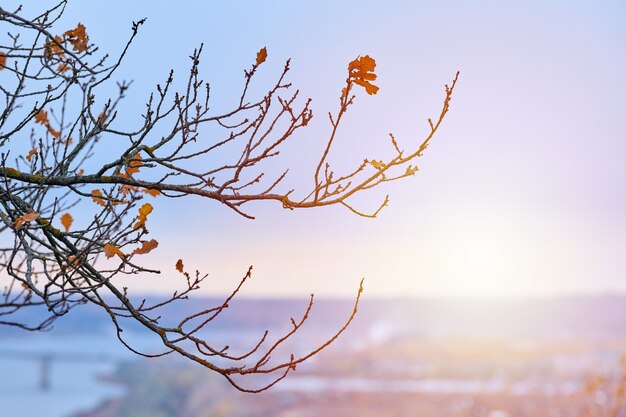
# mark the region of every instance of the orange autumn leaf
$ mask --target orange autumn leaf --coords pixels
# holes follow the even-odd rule
[[[58,56],[59,59],[64,59],[65,55],[63,49],[60,45],[64,40],[59,36],[55,36],[54,41],[50,41],[46,42],[44,50],[44,57],[47,59],[51,59],[53,56],[53,54]]]
[[[6,65],[7,57],[6,59],[6,54],[5,54],[2,52],[0,52],[0,70],[4,69]]]
[[[105,198],[102,193],[103,192],[99,189],[94,189],[91,193],[92,199],[94,202],[102,206],[106,206],[107,202],[111,205],[127,204],[128,202],[122,200],[118,200],[111,198]]]
[[[102,206],[105,206],[106,204],[103,198],[103,196],[101,190],[97,189],[93,189],[91,193],[92,197],[92,200],[96,203]]]
[[[80,23],[78,23],[77,27],[74,29],[66,31],[63,35],[67,37],[73,48],[77,52],[83,52],[87,50],[89,38],[86,33],[86,29],[84,25]]]
[[[70,255],[68,258],[68,263],[70,267],[74,268],[79,266],[79,259],[74,255]]]
[[[48,112],[42,109],[40,109],[35,115],[35,123],[41,124],[45,126],[48,130],[49,133],[57,140],[60,136],[60,131],[58,131],[51,127],[48,117]]]
[[[379,87],[372,84],[367,81],[363,81],[361,80],[355,79],[354,82],[359,85],[364,87],[365,88],[367,93],[371,95],[376,94],[379,89]]]
[[[14,223],[14,228],[17,229],[23,224],[26,223],[36,220],[39,216],[39,214],[33,211],[29,213],[27,213],[17,218]]]
[[[108,114],[104,111],[100,113],[97,119],[98,124],[103,125],[108,117]]]
[[[116,245],[112,244],[107,244],[103,245],[103,250],[105,255],[107,259],[109,259],[116,255],[120,257],[120,258],[124,258],[124,255],[122,251]]]
[[[139,189],[136,187],[131,185],[127,185],[125,184],[120,186],[120,191],[124,197],[130,192],[135,192]]]
[[[366,73],[375,71],[376,64],[375,60],[368,55],[362,57],[358,57],[354,60],[349,63],[348,67],[348,71],[351,73],[355,72],[359,72]],[[376,79],[375,75],[373,79]]]
[[[133,229],[135,230],[141,227],[145,227],[145,222],[147,221],[147,217],[153,210],[152,204],[146,203],[141,206],[138,211],[139,215],[138,214],[137,222],[134,226]]]
[[[256,64],[257,66],[261,64],[266,61],[267,57],[267,51],[266,47],[262,47],[258,52],[256,56]]]
[[[41,124],[45,126],[48,126],[49,124],[47,112],[41,108],[35,116],[35,123],[37,123]]]
[[[73,218],[70,213],[66,213],[62,215],[60,219],[62,224],[65,228],[68,233],[73,222]]]
[[[53,128],[49,125],[47,127],[50,134],[56,139],[58,139],[60,136],[60,131],[58,131]]]
[[[379,87],[370,83],[370,81],[376,80],[377,76],[374,72],[376,65],[375,60],[368,55],[362,57],[358,57],[354,60],[350,62],[348,66],[349,78],[351,80],[356,84],[365,88],[367,93],[371,95],[376,94],[379,89]]]
[[[175,266],[178,271],[182,273],[183,273],[184,266],[183,263],[182,259],[178,259]]]
[[[141,248],[135,249],[134,252],[136,254],[146,254],[153,250],[154,249],[159,245],[158,241],[157,241],[153,239],[149,241],[141,241],[142,245]]]
[[[156,197],[160,195],[160,191],[156,189],[142,189],[141,191],[153,197]]]
[[[69,64],[65,63],[62,63],[57,66],[57,71],[61,72],[65,72],[71,69],[71,67]]]
[[[37,154],[37,150],[35,149],[31,149],[27,155],[26,158],[26,159],[29,163],[34,155],[35,156]]]
[[[133,155],[126,168],[126,170],[129,175],[132,174],[139,172],[139,168],[144,164],[141,160],[141,156],[139,153],[135,153],[137,154]]]
[[[146,203],[144,204],[143,204],[141,208],[138,210],[140,217],[146,218],[148,214],[150,214],[153,210],[152,204]]]

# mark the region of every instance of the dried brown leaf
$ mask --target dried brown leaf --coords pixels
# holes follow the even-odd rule
[[[152,204],[146,203],[145,204],[144,203],[140,209],[139,207],[138,214],[137,222],[134,226],[133,229],[135,230],[141,227],[145,227],[145,222],[147,221],[147,217],[153,210]]]
[[[107,244],[103,245],[103,250],[105,255],[107,259],[109,259],[116,255],[120,257],[120,258],[124,258],[125,255],[123,253],[116,245],[112,244]]]
[[[69,230],[73,222],[73,218],[70,213],[66,213],[61,216],[60,220],[66,231],[70,231]]]
[[[178,271],[182,273],[183,273],[184,267],[182,259],[178,259],[175,266]]]
[[[86,33],[86,29],[84,25],[80,23],[78,23],[77,27],[74,29],[66,31],[63,35],[67,37],[67,39],[72,45],[74,51],[79,52],[83,52],[87,50],[89,38]]]
[[[27,155],[26,158],[26,159],[29,163],[34,155],[35,156],[37,154],[37,150],[35,149],[31,149]]]
[[[141,191],[153,197],[156,197],[160,195],[160,191],[156,189],[142,189]]]
[[[71,69],[71,66],[67,63],[66,62],[59,64],[57,67],[57,71],[61,72],[65,72]]]
[[[56,139],[58,139],[60,136],[60,131],[58,131],[53,128],[48,124],[47,127],[50,134]]]
[[[351,80],[356,84],[365,88],[367,93],[371,95],[377,93],[380,88],[370,83],[370,81],[376,80],[377,76],[374,72],[376,67],[376,61],[368,55],[362,57],[358,57],[354,60],[350,62],[348,66],[349,78]]]
[[[141,154],[137,153],[136,154],[132,156],[130,161],[128,163],[128,167],[127,165],[126,170],[129,175],[139,172],[140,167],[143,165]]]
[[[142,245],[141,248],[135,249],[134,253],[137,254],[146,254],[156,248],[159,244],[155,239],[153,239],[149,241],[141,241]]]
[[[48,126],[49,124],[47,112],[41,108],[35,116],[35,123],[37,123],[41,124],[45,126]]]
[[[25,215],[20,216],[15,220],[14,224],[14,228],[17,229],[24,223],[28,223],[35,220],[39,217],[39,214],[33,211],[32,212],[24,214]]]
[[[266,61],[267,57],[267,51],[266,47],[262,47],[258,52],[256,56],[256,64],[257,66],[261,64]]]
[[[92,197],[92,200],[96,203],[102,206],[105,206],[106,204],[105,200],[104,200],[102,192],[98,189],[94,189],[91,193]]]
[[[64,40],[58,35],[54,37],[54,41],[50,41],[46,42],[44,49],[44,57],[47,59],[51,59],[55,55],[60,59],[65,59],[65,55],[63,49],[60,45]]]

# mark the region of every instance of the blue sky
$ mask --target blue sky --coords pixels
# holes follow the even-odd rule
[[[443,96],[443,87],[460,69],[461,77],[448,118],[421,162],[418,176],[366,195],[358,203],[373,206],[389,192],[392,204],[375,220],[361,219],[340,208],[290,212],[270,203],[251,208],[258,220],[249,221],[210,201],[190,199],[188,203],[159,201],[155,206],[152,233],[161,243],[158,253],[145,258],[171,272],[176,259],[182,256],[186,264],[212,274],[207,292],[224,292],[253,263],[256,274],[245,295],[352,294],[363,275],[371,295],[408,295],[503,296],[626,291],[626,83],[626,3],[620,1],[572,2],[451,1],[443,2],[402,1],[233,2],[77,2],[70,2],[65,19],[68,28],[83,21],[93,42],[113,54],[121,49],[133,19],[148,18],[117,77],[135,80],[119,123],[130,123],[154,85],[164,79],[170,67],[178,71],[181,82],[193,48],[204,42],[205,51],[201,75],[212,84],[216,108],[227,105],[242,82],[242,74],[263,45],[270,53],[259,79],[259,88],[278,74],[286,58],[292,57],[291,82],[312,99],[316,118],[285,152],[294,171],[287,184],[304,189],[310,186],[311,155],[319,152],[329,127],[325,113],[335,110],[348,61],[366,53],[377,59],[380,91],[376,97],[360,94],[343,127],[334,162],[341,164],[387,153],[386,135],[392,130],[407,149],[427,132],[426,118],[437,115]],[[162,290],[173,286],[174,278],[167,272],[157,284],[133,283],[141,288]]]

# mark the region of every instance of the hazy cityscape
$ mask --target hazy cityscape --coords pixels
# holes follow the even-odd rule
[[[260,394],[242,394],[233,389],[222,377],[172,357],[164,359],[141,359],[120,346],[106,318],[89,306],[59,321],[54,331],[37,335],[4,330],[0,334],[0,397],[5,415],[13,417],[47,416],[52,417],[100,417],[317,416],[478,416],[493,417],[516,416],[621,416],[625,375],[621,358],[626,349],[626,300],[618,296],[503,300],[489,299],[464,300],[458,299],[372,300],[364,303],[355,322],[339,341],[268,391]],[[301,300],[261,300],[243,299],[211,329],[216,339],[242,350],[266,329],[277,334],[287,326],[289,314],[295,314],[304,307]],[[292,352],[305,351],[330,334],[351,307],[349,300],[319,300],[305,333],[287,348]],[[129,329],[134,346],[155,352],[159,345],[136,328]],[[211,299],[195,299],[186,308],[218,302]],[[248,388],[264,383],[257,377],[244,381]]]

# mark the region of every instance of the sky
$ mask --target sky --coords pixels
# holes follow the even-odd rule
[[[146,0],[129,2],[70,2],[62,24],[70,28],[84,22],[91,40],[110,53],[119,52],[130,32],[131,21],[148,17],[116,77],[135,80],[118,123],[131,122],[154,87],[174,67],[181,83],[193,48],[205,44],[200,76],[211,83],[217,107],[231,101],[243,81],[243,70],[249,67],[260,47],[267,47],[268,57],[259,85],[277,75],[288,57],[293,60],[289,80],[313,101],[314,119],[285,152],[293,170],[285,183],[300,190],[310,187],[312,155],[319,154],[330,127],[325,113],[336,109],[348,62],[362,54],[376,58],[379,92],[375,97],[360,93],[344,122],[332,160],[338,165],[389,154],[387,134],[392,131],[405,148],[416,146],[428,131],[427,118],[439,114],[446,84],[461,72],[449,114],[420,162],[418,175],[359,197],[360,208],[374,207],[389,193],[391,202],[376,220],[361,218],[339,207],[289,211],[268,202],[249,208],[256,220],[245,219],[215,202],[195,199],[156,202],[150,232],[162,245],[144,259],[165,271],[157,280],[136,278],[129,284],[142,291],[165,291],[175,287],[174,263],[180,256],[188,266],[211,275],[202,291],[213,294],[226,292],[254,264],[254,278],[243,292],[243,296],[302,296],[311,292],[326,296],[352,296],[364,276],[366,295],[423,297],[438,296],[481,297],[549,296],[567,294],[626,293],[626,82],[626,4],[622,1],[561,1],[539,2],[487,1],[406,1],[224,2],[202,1],[172,2]]]

